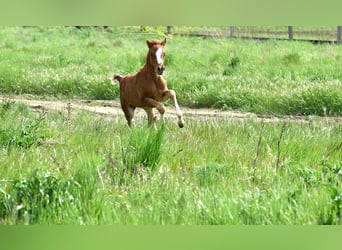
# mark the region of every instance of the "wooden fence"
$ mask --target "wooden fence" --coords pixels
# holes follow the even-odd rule
[[[188,27],[166,26],[166,34],[170,34],[188,36],[196,36],[205,38],[209,37],[226,38],[237,38],[248,39],[267,40],[272,39],[279,40],[302,41],[309,41],[315,44],[327,43],[334,44],[342,44],[342,26],[335,27],[299,27],[295,26],[271,27],[236,26],[220,27]]]

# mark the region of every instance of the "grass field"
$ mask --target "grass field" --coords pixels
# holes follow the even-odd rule
[[[293,114],[340,115],[342,111],[342,46],[322,45],[316,46],[309,43],[301,42],[271,41],[262,43],[248,40],[210,39],[171,36],[166,47],[166,78],[170,87],[176,90],[182,105],[240,110],[266,114]],[[0,31],[0,92],[10,94],[31,94],[45,96],[55,96],[59,98],[118,99],[118,88],[111,86],[108,80],[114,73],[125,74],[135,72],[143,65],[147,51],[145,40],[152,37],[162,38],[160,34],[132,33],[131,30],[118,27],[105,30],[101,28],[86,28],[79,30],[72,27],[3,27]]]
[[[264,123],[251,120],[217,119],[205,121],[189,120],[186,128],[180,129],[169,120],[156,131],[145,128],[145,121],[138,121],[135,130],[127,129],[123,116],[113,119],[85,112],[74,114],[66,109],[62,112],[34,113],[25,104],[5,104],[0,109],[1,122],[0,153],[0,224],[34,224],[38,223],[69,224],[268,224],[341,224],[342,184],[342,125],[334,122],[313,121],[306,123],[288,122],[285,126],[281,123]]]
[[[342,224],[342,123],[322,117],[311,118],[306,121],[266,122],[252,119],[230,119],[222,117],[204,120],[189,117],[185,128],[179,129],[174,122],[168,119],[155,130],[146,128],[146,120],[138,119],[135,129],[128,129],[123,116],[114,117],[97,115],[89,112],[75,112],[71,109],[57,111],[35,112],[27,106],[4,99],[0,106],[0,224],[176,224],[197,225],[202,224],[247,225],[290,224]],[[167,79],[170,88],[176,90],[181,105],[250,111],[263,114],[308,114],[341,116],[342,108],[342,46],[314,46],[310,44],[272,41],[261,43],[253,41],[193,38],[171,36],[166,48]],[[70,27],[2,27],[0,31],[0,93],[5,94],[32,94],[44,98],[118,99],[118,88],[110,84],[108,78],[114,73],[123,74],[136,71],[144,62],[146,50],[145,39],[152,34],[132,34],[120,27],[103,30],[99,28],[87,28],[79,30]]]

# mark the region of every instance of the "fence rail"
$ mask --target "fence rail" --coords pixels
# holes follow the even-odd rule
[[[310,26],[312,27],[304,26],[237,26],[215,27],[206,27],[198,26],[192,27],[186,26],[184,27],[178,26],[122,26],[120,27],[115,27],[125,33],[147,33],[170,34],[184,36],[193,36],[207,38],[234,38],[264,40],[278,40],[301,41],[308,41],[317,44],[327,43],[332,44],[342,44],[342,26]],[[81,29],[88,26],[75,26],[76,28]],[[101,26],[105,29],[109,28],[111,26]]]

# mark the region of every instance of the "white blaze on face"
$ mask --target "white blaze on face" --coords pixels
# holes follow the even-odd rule
[[[162,56],[161,58],[163,50],[162,48],[158,48],[156,52],[156,59],[158,64],[161,64],[162,62]]]

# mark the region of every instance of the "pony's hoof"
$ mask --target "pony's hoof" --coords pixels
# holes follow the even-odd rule
[[[183,128],[184,126],[184,122],[185,124],[183,117],[181,116],[179,117],[178,118],[178,124],[179,128]]]

